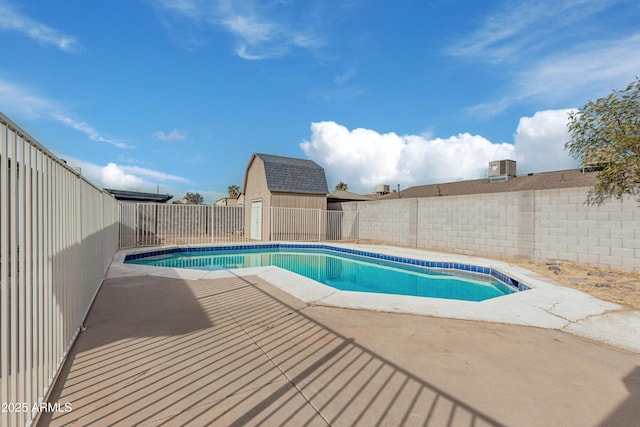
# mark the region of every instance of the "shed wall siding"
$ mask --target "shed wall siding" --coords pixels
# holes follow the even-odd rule
[[[269,223],[269,208],[272,202],[270,193],[267,186],[264,164],[260,158],[255,157],[252,162],[247,172],[246,177],[244,196],[244,203],[247,208],[248,213],[245,217],[245,230],[247,230],[247,235],[250,235],[251,225],[252,220],[251,215],[251,207],[252,201],[262,200],[262,240],[267,240],[270,234]]]
[[[327,206],[326,198],[326,194],[313,194],[291,193],[272,193],[272,206],[275,207],[300,208],[309,209],[315,209],[326,210]]]

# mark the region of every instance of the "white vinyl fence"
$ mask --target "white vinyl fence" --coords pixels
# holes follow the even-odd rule
[[[276,241],[331,241],[344,240],[345,237],[342,232],[342,221],[343,213],[338,211],[328,211],[316,209],[292,208],[286,208],[272,207],[270,211],[271,240]]]
[[[221,242],[240,242],[248,240],[244,234],[245,219],[244,212],[244,207],[234,207],[203,205],[171,205],[151,203],[121,203],[120,214],[121,221],[119,247],[124,248],[140,246],[155,246],[181,244],[199,244]]]
[[[323,240],[324,234],[326,227],[326,216],[325,211],[314,209],[292,208],[271,208],[270,215],[270,220],[271,240],[278,241],[318,241]]]
[[[235,207],[202,205],[171,205],[148,203],[122,203],[120,210],[121,224],[119,234],[119,247],[124,248],[143,246],[155,246],[181,244],[197,244],[251,241],[250,234],[246,227],[250,223],[246,215],[251,215],[251,209],[240,206]],[[267,241],[319,241],[353,239],[353,233],[343,233],[342,212],[313,209],[285,208],[273,207],[268,212],[269,231]]]
[[[0,112],[0,400],[3,404],[0,424],[7,427],[29,425],[37,416],[67,354],[80,329],[118,244],[118,202],[111,196],[94,187],[63,162],[41,146]]]

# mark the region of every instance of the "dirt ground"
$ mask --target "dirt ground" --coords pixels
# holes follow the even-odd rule
[[[629,272],[593,266],[578,265],[563,261],[545,262],[527,262],[510,260],[509,262],[526,268],[561,284],[581,291],[603,300],[620,304],[631,309],[640,309],[640,273]]]

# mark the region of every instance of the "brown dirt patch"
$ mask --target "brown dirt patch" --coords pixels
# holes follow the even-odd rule
[[[581,291],[603,300],[619,304],[632,309],[640,309],[640,273],[629,272],[594,266],[585,266],[562,261],[552,262],[530,262],[509,260],[509,262],[530,270],[561,284]]]

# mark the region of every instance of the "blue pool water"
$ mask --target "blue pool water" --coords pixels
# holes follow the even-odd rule
[[[279,248],[234,249],[201,248],[191,251],[187,248],[181,248],[178,252],[167,251],[155,252],[150,254],[127,256],[125,262],[130,263],[163,267],[196,269],[201,270],[216,270],[266,266],[277,266],[299,274],[339,290],[405,295],[474,301],[480,301],[515,292],[519,290],[503,283],[491,275],[468,272],[453,273],[439,269],[430,269],[422,266],[344,253],[338,253],[324,249]]]

